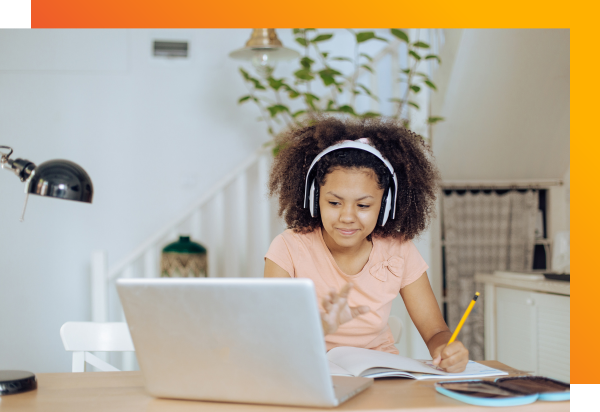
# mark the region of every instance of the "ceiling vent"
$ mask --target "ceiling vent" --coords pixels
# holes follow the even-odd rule
[[[153,53],[155,57],[180,58],[188,58],[188,41],[159,41],[155,40],[153,44]]]

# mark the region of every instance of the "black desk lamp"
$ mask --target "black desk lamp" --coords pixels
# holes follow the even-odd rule
[[[45,162],[37,166],[33,163],[24,159],[10,159],[13,149],[7,146],[0,146],[0,164],[0,168],[12,171],[19,177],[21,181],[27,183],[25,204],[21,221],[23,220],[29,194],[72,200],[91,203],[93,195],[93,187],[90,177],[79,165],[67,160],[53,160]],[[28,391],[37,388],[37,382],[34,374],[26,371],[8,370],[0,370],[0,396]],[[1,149],[8,150],[6,154]]]

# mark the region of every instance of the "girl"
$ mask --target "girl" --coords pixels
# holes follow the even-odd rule
[[[449,372],[462,372],[468,361],[468,352],[461,342],[456,341],[447,346],[451,333],[443,319],[426,275],[427,265],[412,242],[413,238],[426,228],[433,213],[439,175],[431,159],[430,150],[420,137],[392,121],[370,119],[358,121],[322,117],[304,127],[290,131],[278,137],[280,152],[275,158],[269,181],[270,196],[279,196],[279,215],[284,217],[288,229],[274,239],[265,257],[265,277],[299,277],[312,279],[319,299],[327,350],[340,346],[352,346],[397,353],[392,335],[387,324],[393,299],[400,293],[410,316],[429,349],[434,364]]]

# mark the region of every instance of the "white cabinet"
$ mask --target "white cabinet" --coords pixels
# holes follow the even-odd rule
[[[535,372],[538,365],[536,353],[537,349],[536,322],[537,323],[536,309],[533,302],[533,293],[500,287],[496,291],[496,312],[497,360],[510,366],[526,371]]]
[[[485,283],[485,344],[486,360],[496,360],[518,369],[569,382],[570,375],[570,286],[567,282],[536,281],[521,281],[515,282],[492,275],[477,275],[475,280]]]

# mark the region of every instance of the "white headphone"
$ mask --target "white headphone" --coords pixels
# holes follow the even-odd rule
[[[397,177],[392,166],[377,149],[370,145],[368,138],[362,138],[355,141],[347,140],[327,148],[317,155],[311,164],[307,173],[305,187],[304,208],[309,208],[312,217],[319,217],[319,184],[315,185],[315,179],[316,169],[313,170],[314,165],[325,155],[336,150],[352,148],[366,151],[374,155],[382,161],[389,170],[394,183],[392,187],[391,180],[389,187],[384,192],[382,203],[378,219],[377,224],[381,226],[385,225],[391,210],[391,218],[395,220],[395,214],[398,183],[397,182]]]

